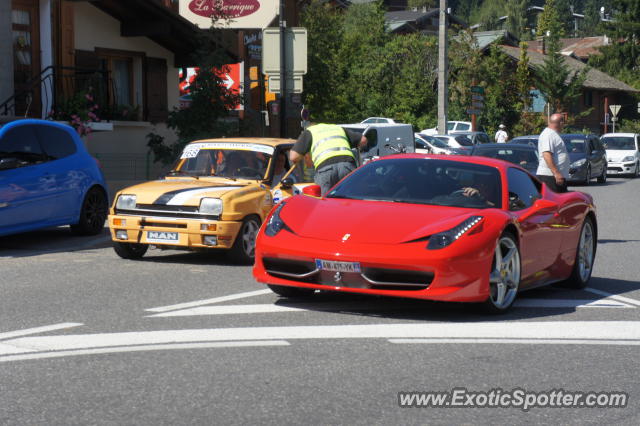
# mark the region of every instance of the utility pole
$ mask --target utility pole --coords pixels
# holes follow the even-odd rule
[[[448,23],[447,4],[447,0],[439,0],[439,31],[438,54],[438,133],[443,134],[447,134],[448,89],[448,55],[447,25]]]
[[[286,57],[285,59],[286,51],[286,30],[285,7],[285,0],[280,0],[279,7],[279,18],[280,40],[280,135],[283,139],[287,137],[287,110],[286,106],[287,88],[287,82]]]

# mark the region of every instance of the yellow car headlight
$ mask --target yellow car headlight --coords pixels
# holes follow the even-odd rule
[[[136,205],[136,199],[137,199],[136,195],[124,194],[123,194],[118,197],[118,199],[116,203],[116,209],[130,210],[135,209]]]
[[[202,198],[200,203],[199,212],[204,214],[217,215],[222,215],[222,200],[217,198]]]

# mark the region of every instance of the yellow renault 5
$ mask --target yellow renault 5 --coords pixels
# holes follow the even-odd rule
[[[216,139],[195,141],[187,145],[173,168],[164,178],[125,188],[116,194],[108,219],[115,252],[121,257],[127,259],[140,259],[151,245],[160,248],[196,250],[201,249],[226,249],[234,260],[241,263],[253,263],[256,235],[262,222],[274,204],[289,196],[300,193],[304,185],[304,171],[298,167],[283,180],[289,168],[288,154],[295,141],[287,139],[239,138],[235,139]]]

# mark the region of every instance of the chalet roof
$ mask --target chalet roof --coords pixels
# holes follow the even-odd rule
[[[560,39],[561,53],[568,55],[572,55],[582,60],[586,60],[591,55],[596,54],[600,54],[599,47],[604,46],[608,44],[608,39],[604,36],[597,36],[595,37],[573,38],[564,38]],[[528,42],[529,48],[540,52],[542,51],[542,42],[537,40]]]
[[[589,68],[586,79],[583,85],[584,87],[593,89],[615,91],[639,93],[640,91],[613,77],[605,73],[594,68]],[[529,57],[530,65],[533,69],[542,65],[547,56],[535,50],[528,49],[527,53]],[[563,56],[565,63],[572,71],[577,72],[587,68],[587,65],[581,61],[569,56]],[[519,60],[520,54],[520,48],[511,46],[501,45],[502,51],[515,60]]]

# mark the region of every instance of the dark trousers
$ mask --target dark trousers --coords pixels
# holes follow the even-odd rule
[[[328,190],[357,167],[351,162],[338,162],[326,166],[322,166],[316,170],[314,178],[315,183],[321,187],[322,196],[325,196]]]
[[[538,180],[539,180],[545,184],[553,191],[557,193],[562,193],[567,192],[567,186],[566,179],[563,185],[558,185],[554,176],[542,175],[537,175]]]

